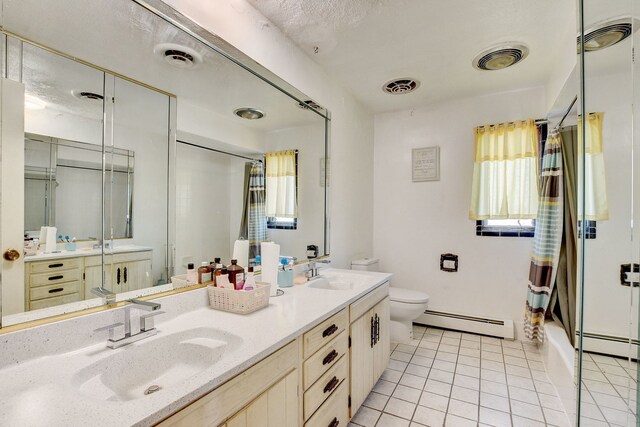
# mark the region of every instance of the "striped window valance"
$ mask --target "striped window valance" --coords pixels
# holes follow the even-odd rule
[[[472,190],[469,218],[474,220],[493,219],[527,219],[536,218],[538,207],[538,161],[539,149],[537,128],[533,119],[479,127],[475,129],[475,154]]]

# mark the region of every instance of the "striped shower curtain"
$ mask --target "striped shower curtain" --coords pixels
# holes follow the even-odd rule
[[[525,336],[531,340],[536,339],[542,343],[544,339],[544,324],[545,314],[548,307],[557,272],[563,227],[563,205],[564,201],[563,186],[563,173],[562,140],[559,132],[555,131],[549,135],[546,142],[543,156],[540,180],[540,195],[530,267],[524,326]]]
[[[249,259],[251,260],[260,254],[260,243],[267,240],[267,222],[265,212],[265,180],[263,163],[255,161],[246,164],[245,190],[245,200],[240,232],[240,237],[249,241]]]

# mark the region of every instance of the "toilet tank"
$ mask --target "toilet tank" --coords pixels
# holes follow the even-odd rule
[[[351,263],[351,269],[354,270],[367,271],[371,271],[375,272],[379,271],[379,259],[375,258],[362,258],[364,259],[353,260]]]

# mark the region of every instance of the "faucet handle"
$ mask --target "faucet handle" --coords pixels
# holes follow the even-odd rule
[[[125,338],[126,332],[124,323],[119,322],[119,323],[114,324],[98,328],[93,331],[98,332],[108,330],[109,334],[109,341],[117,341]]]
[[[145,332],[154,329],[155,325],[154,324],[154,317],[158,315],[166,313],[163,311],[154,311],[147,314],[141,315],[140,318],[140,328],[141,332]]]

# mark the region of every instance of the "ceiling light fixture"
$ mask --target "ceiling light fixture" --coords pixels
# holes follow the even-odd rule
[[[41,110],[46,108],[46,102],[40,99],[33,95],[26,94],[25,97],[25,109],[30,110]]]
[[[522,44],[509,42],[511,43],[504,43],[485,50],[478,54],[472,61],[473,66],[477,69],[485,71],[492,71],[504,69],[519,63],[527,57],[529,53],[529,49]]]
[[[624,18],[612,19],[599,22],[584,32],[584,48],[585,52],[592,52],[608,48],[628,38],[634,32],[631,17],[622,17]],[[577,48],[579,54],[581,37],[577,36]]]
[[[263,118],[266,114],[262,111],[254,108],[248,107],[238,108],[238,109],[234,110],[234,114],[242,118],[250,120],[254,120]]]

